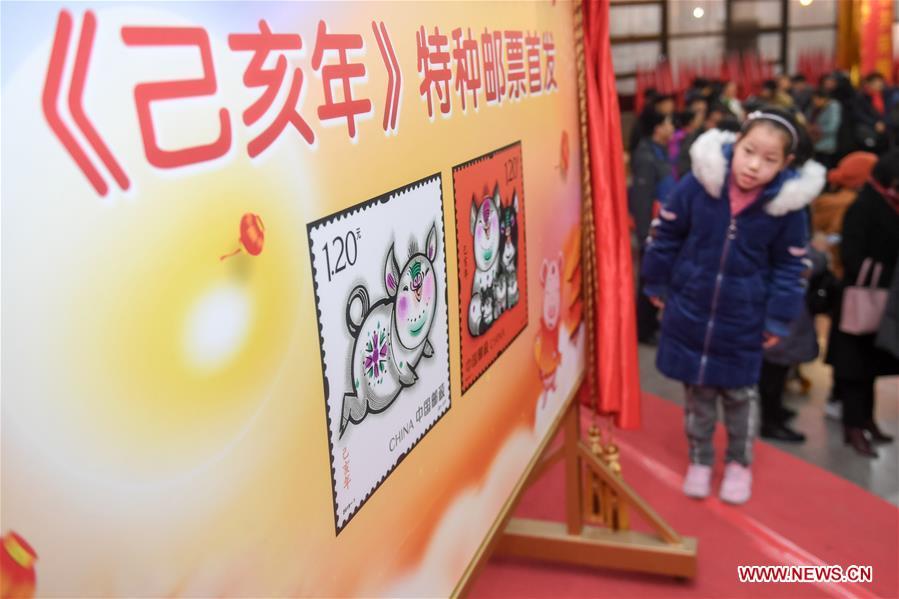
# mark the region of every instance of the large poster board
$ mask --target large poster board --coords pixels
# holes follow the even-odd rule
[[[2,18],[2,495],[0,526],[22,562],[3,578],[47,596],[153,596],[442,595],[453,591],[585,369],[578,246],[581,207],[576,65],[571,2],[546,2],[394,2],[2,3]]]

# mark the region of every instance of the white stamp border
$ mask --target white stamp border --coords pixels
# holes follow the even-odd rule
[[[438,172],[310,222],[306,226],[316,314],[322,375],[330,466],[332,503],[335,527],[335,536],[339,535],[351,522],[367,502],[436,424],[441,421],[452,406],[452,379],[451,375],[449,338],[451,334],[449,323],[449,298],[447,282],[449,275],[449,256],[446,250],[446,225],[442,173]],[[442,227],[442,250],[444,257],[444,315],[446,331],[446,370],[447,400],[445,408],[430,425],[425,428],[405,451],[397,457],[396,461],[369,489],[352,512],[341,525],[339,517],[337,499],[337,472],[335,464],[334,445],[332,437],[332,423],[328,406],[329,386],[322,325],[318,285],[313,248],[312,233],[315,229],[336,222],[356,213],[365,211],[379,204],[385,204],[397,196],[430,183],[436,181],[440,196],[440,216]]]

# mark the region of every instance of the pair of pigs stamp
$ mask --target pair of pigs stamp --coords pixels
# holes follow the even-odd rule
[[[338,534],[399,463],[451,407],[447,275],[442,176],[436,174],[307,225],[316,301],[329,438],[336,527]],[[527,324],[527,297],[521,147],[519,142],[453,168],[455,197],[460,301],[460,323],[463,394]]]
[[[525,237],[525,209],[521,144],[516,142],[453,168],[459,290],[461,379],[462,393],[466,392],[528,325],[527,300],[527,259]]]
[[[473,246],[475,269],[468,314],[468,330],[472,337],[478,337],[486,333],[505,311],[516,306],[520,298],[517,263],[517,229],[518,197],[515,191],[509,206],[504,206],[497,183],[492,193],[485,196],[479,203],[476,197],[472,195],[470,217],[470,231],[474,239]]]

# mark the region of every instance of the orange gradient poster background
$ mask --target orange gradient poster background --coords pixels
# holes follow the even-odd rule
[[[577,251],[565,243],[579,227],[581,202],[576,73],[571,2],[469,2],[384,3],[2,3],[2,501],[0,527],[32,548],[38,596],[153,596],[440,595],[452,592],[584,370],[584,331],[552,335],[559,359],[552,387],[545,386],[534,358],[537,335],[557,325],[565,277],[546,275]],[[441,174],[447,280],[450,407],[337,535],[307,224],[436,173]],[[457,250],[452,168],[517,141],[521,146],[526,222],[527,326],[471,388],[462,393]],[[571,165],[560,169],[559,141],[567,131]]]

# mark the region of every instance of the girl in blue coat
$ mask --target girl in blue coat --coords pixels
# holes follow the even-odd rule
[[[798,169],[795,160],[801,133],[792,116],[775,108],[751,113],[739,134],[712,130],[702,135],[691,148],[692,172],[679,182],[666,201],[655,224],[641,268],[647,296],[664,310],[656,365],[663,374],[686,384],[686,429],[690,450],[690,463],[683,489],[688,496],[702,498],[709,496],[714,454],[712,438],[717,418],[717,399],[722,398],[728,440],[725,471],[720,493],[722,499],[735,505],[747,501],[751,494],[752,443],[757,422],[757,383],[764,350],[788,333],[791,321],[799,314],[804,299],[803,260],[807,250],[807,217],[802,209],[818,195],[825,182],[825,168],[811,160]]]

